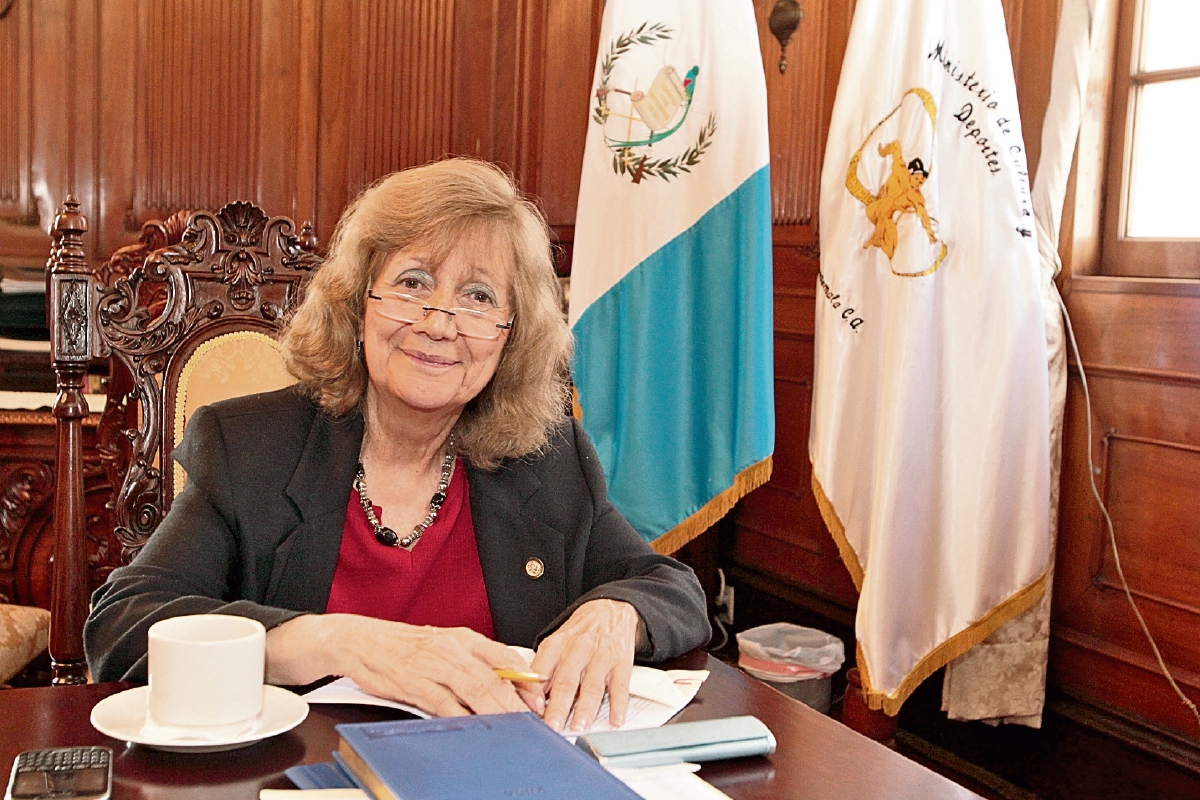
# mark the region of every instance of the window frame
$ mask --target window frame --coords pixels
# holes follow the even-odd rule
[[[1111,123],[1104,189],[1101,253],[1101,273],[1111,276],[1200,279],[1200,239],[1125,237],[1129,195],[1129,177],[1132,158],[1132,143],[1138,88],[1151,83],[1200,77],[1200,66],[1175,69],[1140,72],[1139,46],[1146,0],[1131,0],[1119,4],[1111,105]]]

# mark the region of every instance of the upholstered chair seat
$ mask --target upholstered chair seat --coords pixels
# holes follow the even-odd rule
[[[41,608],[0,603],[0,684],[6,683],[25,668],[32,660],[47,648],[51,612]]]

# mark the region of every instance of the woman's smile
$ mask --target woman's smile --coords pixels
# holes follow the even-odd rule
[[[461,363],[456,359],[450,358],[420,351],[416,349],[402,347],[398,349],[411,359],[421,365],[439,368],[451,367]]]

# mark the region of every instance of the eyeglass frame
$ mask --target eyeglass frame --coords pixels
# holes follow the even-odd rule
[[[459,312],[478,315],[493,321],[495,328],[502,330],[510,330],[515,320],[515,311],[509,318],[507,323],[496,322],[485,312],[460,307],[448,309],[427,305],[419,298],[405,293],[392,291],[384,293],[390,296],[409,300],[419,305],[424,313],[421,319],[426,319],[431,311],[441,312],[452,318],[457,316]],[[494,341],[501,337],[499,332],[490,337],[465,333],[456,323],[455,328],[458,335],[485,341]],[[368,290],[366,294],[367,298],[383,301],[384,297]],[[399,320],[383,315],[387,319],[408,324],[414,324],[420,320]]]

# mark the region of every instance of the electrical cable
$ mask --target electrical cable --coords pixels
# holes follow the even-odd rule
[[[727,630],[720,617],[720,612],[710,618],[716,629],[721,632],[721,643],[715,646],[710,645],[706,650],[713,652],[723,649],[729,643],[729,635]],[[726,580],[723,569],[718,568],[717,572],[719,580],[719,586],[717,594],[718,602],[722,604],[720,608],[725,610]]]

